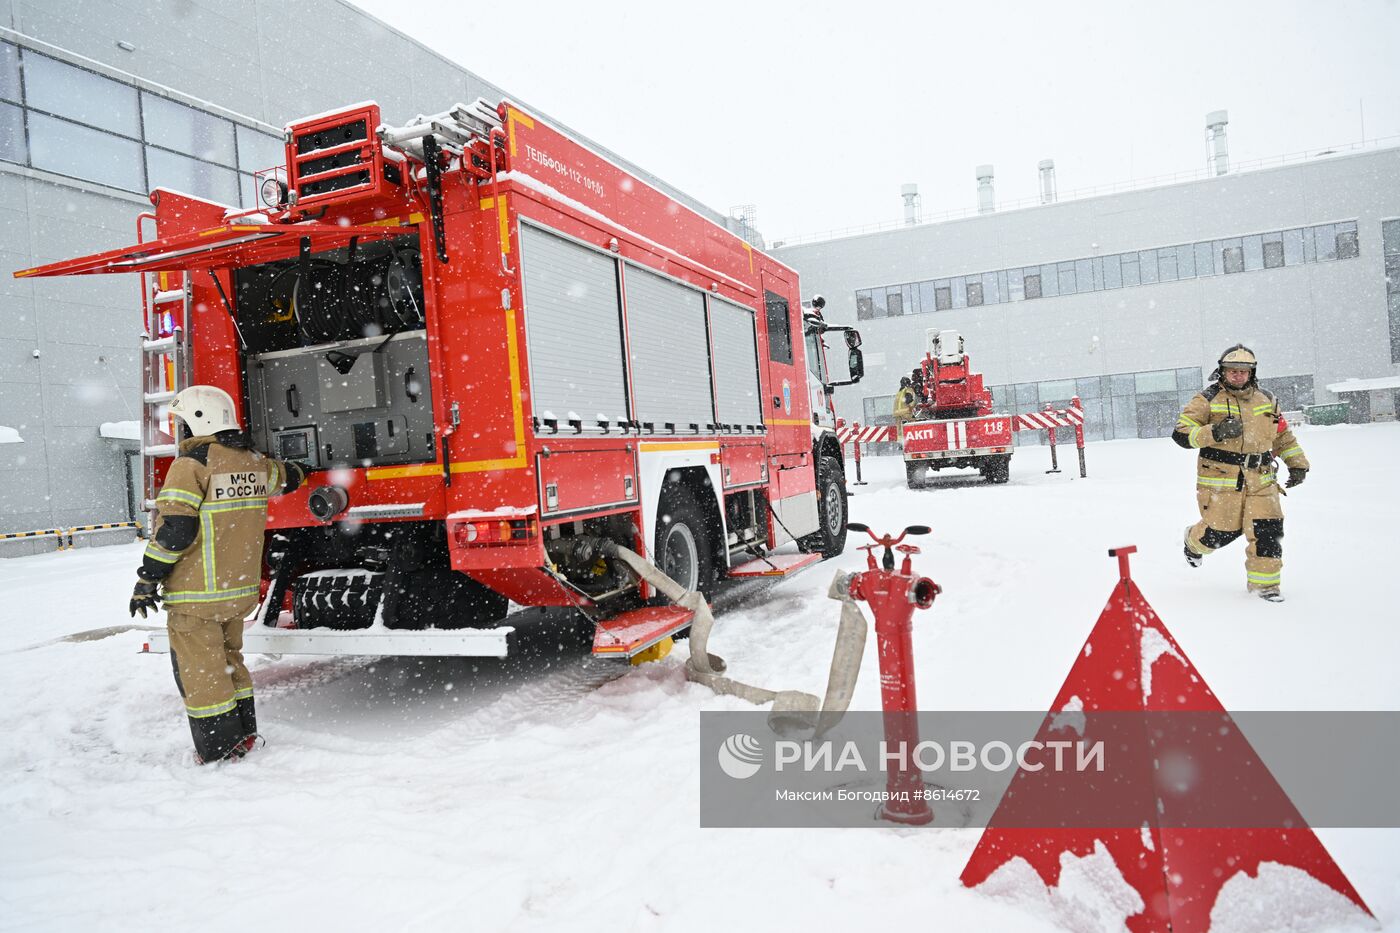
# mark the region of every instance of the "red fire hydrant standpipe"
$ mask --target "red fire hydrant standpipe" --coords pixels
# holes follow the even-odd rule
[[[908,526],[897,536],[876,534],[863,524],[849,523],[848,529],[867,532],[876,543],[861,547],[867,552],[868,570],[848,577],[849,596],[868,603],[874,615],[879,659],[886,753],[896,756],[888,759],[887,800],[880,808],[879,816],[889,821],[919,826],[931,822],[934,817],[927,802],[920,770],[913,763],[914,748],[919,743],[916,690],[912,654],[912,618],[914,609],[929,609],[942,588],[928,578],[913,574],[912,556],[920,552],[916,546],[899,544],[908,535],[929,534],[928,526]],[[899,572],[895,571],[894,549],[905,555]],[[876,564],[875,549],[884,548],[882,567]]]

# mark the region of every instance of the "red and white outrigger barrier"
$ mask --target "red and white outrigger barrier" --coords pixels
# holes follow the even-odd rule
[[[1014,415],[1010,418],[1012,432],[1047,430],[1051,455],[1051,473],[1061,472],[1058,465],[1056,428],[1068,427],[1074,429],[1080,478],[1087,478],[1083,427],[1084,415],[1081,399],[1076,395],[1068,408],[1054,409],[1047,405],[1043,411]],[[855,485],[865,485],[861,475],[862,444],[879,442],[901,443],[896,425],[863,425],[838,419],[836,433],[843,450],[848,442],[852,443],[856,475]],[[939,422],[949,426],[947,434],[951,447],[956,446],[958,438],[967,438],[966,425],[970,419]]]
[[[1083,428],[1084,416],[1081,399],[1077,396],[1073,396],[1069,408],[1055,409],[1047,404],[1041,412],[1013,415],[1013,431],[1047,430],[1052,464],[1049,473],[1059,473],[1056,443],[1056,427],[1070,427],[1074,429],[1079,462],[1080,478],[1087,477],[1084,449],[1084,435]]]

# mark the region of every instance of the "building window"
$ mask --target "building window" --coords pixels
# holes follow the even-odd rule
[[[950,310],[952,306],[952,294],[951,287],[947,284],[939,286],[936,285],[934,290],[935,298],[935,309],[941,311],[946,310]]]
[[[1337,241],[1335,225],[1323,225],[1312,228],[1315,242],[1316,258],[1318,262],[1335,260],[1337,256]]]
[[[873,304],[869,290],[861,290],[856,293],[856,304],[858,320],[868,320],[874,318],[873,309]]]
[[[1359,244],[1357,230],[1339,229],[1336,235],[1336,254],[1338,259],[1350,259],[1359,257]]]
[[[983,303],[983,286],[981,282],[973,282],[969,281],[966,286],[967,294],[967,306],[972,307],[981,306]]]
[[[1013,301],[1018,301],[1031,296],[1025,295],[1024,273],[1022,269],[1012,269],[1007,271],[1008,291],[1008,300]]]
[[[25,49],[23,55],[27,107],[134,138],[140,137],[139,109],[136,89],[103,76]]]
[[[1141,285],[1155,284],[1158,280],[1157,255],[1155,250],[1144,250],[1139,252],[1139,260]]]
[[[1139,257],[1137,253],[1126,253],[1121,255],[1123,286],[1134,287],[1142,284],[1139,273]]]
[[[864,420],[863,425],[884,425],[893,424],[893,395],[863,398]]]
[[[1117,289],[1123,286],[1121,258],[1118,254],[1103,257],[1103,284],[1105,289]]]
[[[1392,363],[1400,363],[1400,219],[1384,221],[1382,225],[1382,238],[1386,279],[1387,302],[1389,321],[1389,334]]]
[[[32,163],[34,167],[77,178],[84,178],[112,187],[138,193],[147,191],[143,176],[141,147],[139,143],[112,134],[31,111],[29,118],[29,138]]]
[[[1076,282],[1075,264],[1071,262],[1062,262],[1057,264],[1058,282],[1058,294],[1063,295],[1074,295],[1077,289]]]
[[[1227,274],[1239,273],[1244,271],[1243,246],[1225,246],[1221,254],[1223,271]]]
[[[1195,253],[1192,245],[1188,244],[1176,247],[1177,270],[1179,279],[1186,279],[1195,277]]]
[[[994,273],[984,273],[981,277],[981,281],[984,303],[989,304],[995,304],[1000,301],[998,289],[998,276]]]
[[[1263,253],[1263,267],[1267,269],[1282,267],[1285,263],[1284,246],[1281,234],[1274,234],[1265,237],[1262,247]]]
[[[19,107],[6,103],[0,102],[0,159],[26,165],[28,160],[25,135],[23,110]]]
[[[1160,282],[1177,281],[1178,275],[1176,249],[1171,247],[1157,249],[1157,261]]]
[[[1218,271],[1215,267],[1212,244],[1208,242],[1199,242],[1194,245],[1196,276],[1212,276]]]
[[[1287,266],[1301,265],[1304,261],[1303,254],[1303,231],[1298,229],[1282,231],[1283,263]]]
[[[8,43],[0,43],[0,98],[17,103],[22,103],[19,61],[19,52],[17,47]]]
[[[1027,273],[1024,277],[1024,291],[1026,299],[1037,299],[1042,297],[1041,280],[1039,273]]]

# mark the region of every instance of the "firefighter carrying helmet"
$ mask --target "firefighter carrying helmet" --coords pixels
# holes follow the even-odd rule
[[[183,420],[194,436],[213,435],[223,431],[240,429],[234,401],[228,393],[216,387],[207,385],[195,385],[184,389],[175,396],[169,407],[170,412]]]

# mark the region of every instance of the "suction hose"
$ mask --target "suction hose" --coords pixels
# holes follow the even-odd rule
[[[699,592],[686,590],[640,555],[614,542],[604,544],[605,553],[624,564],[634,576],[645,581],[675,604],[694,613],[690,634],[690,657],[686,665],[686,679],[705,685],[717,693],[734,696],[757,705],[773,703],[769,718],[769,727],[781,735],[809,734],[816,739],[840,722],[852,699],[867,636],[868,624],[849,592],[849,575],[837,571],[827,595],[841,603],[841,615],[824,698],[793,690],[775,691],[743,683],[726,676],[727,665],[723,659],[707,651],[707,644],[715,620],[707,602]]]

